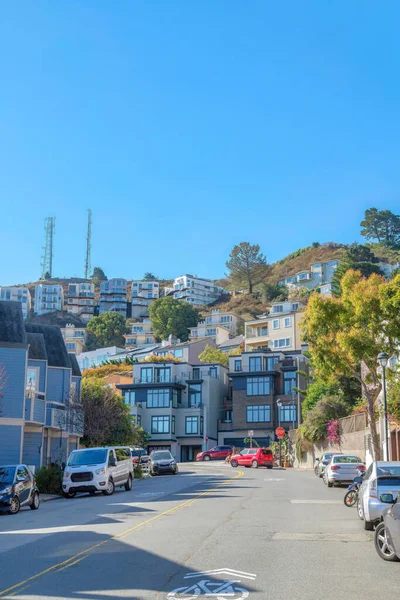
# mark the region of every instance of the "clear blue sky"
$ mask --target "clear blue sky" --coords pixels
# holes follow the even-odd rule
[[[0,23],[0,167],[0,285],[34,280],[39,276],[44,217],[56,215],[54,276],[83,275],[87,207],[93,210],[92,264],[101,266],[109,276],[140,277],[146,270],[168,278],[189,272],[217,278],[225,273],[225,262],[233,245],[241,241],[258,242],[271,262],[315,240],[351,242],[359,238],[359,223],[366,208],[374,206],[400,212],[400,79],[399,1],[354,0],[347,2],[286,0],[78,0],[3,2]]]

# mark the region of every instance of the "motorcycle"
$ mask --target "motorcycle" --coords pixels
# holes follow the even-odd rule
[[[348,486],[348,490],[344,497],[344,503],[346,507],[351,507],[355,506],[358,500],[359,492],[361,485],[358,481],[353,481],[353,483]],[[358,471],[360,477],[364,477],[365,473],[366,472]]]

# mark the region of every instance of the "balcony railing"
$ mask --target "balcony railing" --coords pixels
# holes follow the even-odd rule
[[[138,384],[152,384],[157,383],[155,384],[182,383],[182,376],[164,376],[152,375],[150,378],[145,376],[141,377],[136,377],[133,379],[133,383]]]
[[[29,422],[44,424],[45,420],[45,404],[44,395],[39,393],[31,393],[26,397],[25,406],[25,420]]]

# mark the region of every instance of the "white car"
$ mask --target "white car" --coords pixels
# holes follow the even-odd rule
[[[101,447],[75,450],[69,456],[68,463],[64,471],[62,486],[63,495],[67,498],[73,498],[77,492],[87,492],[92,495],[97,491],[101,491],[105,495],[112,495],[116,487],[125,487],[126,492],[132,490],[133,470],[133,465],[130,447]]]
[[[335,484],[353,483],[354,478],[359,475],[360,471],[365,471],[365,465],[359,456],[348,454],[335,454],[330,458],[329,462],[326,466],[323,475],[323,481],[328,487],[332,487]]]
[[[359,518],[364,521],[364,529],[372,531],[375,524],[381,520],[383,512],[389,506],[386,502],[381,500],[381,496],[390,494],[396,499],[400,491],[400,461],[379,461],[371,463],[362,480],[359,492],[357,508]]]

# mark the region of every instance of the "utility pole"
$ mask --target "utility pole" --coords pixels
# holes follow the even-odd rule
[[[92,210],[88,208],[88,221],[87,225],[86,248],[86,253],[85,260],[84,275],[85,279],[89,279],[91,270],[91,237],[92,215]]]
[[[55,229],[55,217],[46,217],[45,220],[44,230],[45,232],[45,244],[43,248],[43,252],[41,264],[41,279],[45,279],[48,273],[51,279],[53,272],[53,249]]]

